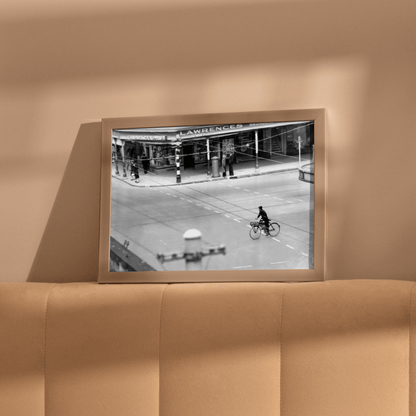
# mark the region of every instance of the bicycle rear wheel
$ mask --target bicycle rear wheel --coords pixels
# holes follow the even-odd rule
[[[249,232],[250,237],[254,240],[260,238],[261,232],[260,228],[258,227],[252,227]]]
[[[280,225],[276,222],[271,222],[269,225],[269,234],[274,237],[278,235],[280,231]]]

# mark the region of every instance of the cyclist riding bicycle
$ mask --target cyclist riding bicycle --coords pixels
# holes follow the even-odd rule
[[[266,234],[269,235],[269,219],[267,214],[261,205],[257,208],[259,209],[259,213],[257,217],[258,219],[260,216],[265,225],[266,229]]]

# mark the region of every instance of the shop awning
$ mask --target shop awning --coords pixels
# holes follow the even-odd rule
[[[247,131],[260,130],[267,128],[279,127],[309,123],[313,123],[310,121],[295,121],[293,122],[280,122],[258,123],[234,124],[211,125],[201,126],[188,126],[166,127],[127,129],[113,130],[113,140],[131,141],[135,141],[156,144],[172,144],[189,141],[196,139],[221,137]]]

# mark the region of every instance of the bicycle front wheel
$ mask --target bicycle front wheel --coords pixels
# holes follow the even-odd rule
[[[271,222],[269,225],[269,234],[274,237],[278,235],[280,231],[280,225],[276,222]]]
[[[254,240],[260,238],[261,233],[261,229],[260,231],[259,227],[252,227],[249,232],[250,237]]]

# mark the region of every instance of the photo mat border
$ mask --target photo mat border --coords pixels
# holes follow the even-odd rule
[[[327,228],[326,217],[327,189],[327,156],[325,130],[326,122],[326,110],[322,108],[314,109],[284,110],[252,112],[179,115],[118,118],[102,118],[101,186],[100,208],[99,268],[98,283],[191,283],[214,282],[294,282],[321,281],[325,280],[326,258],[326,232]],[[109,272],[110,256],[112,156],[112,130],[151,127],[189,126],[206,125],[281,122],[291,122],[294,121],[314,121],[314,255],[314,269],[266,270],[176,271],[147,271]]]

